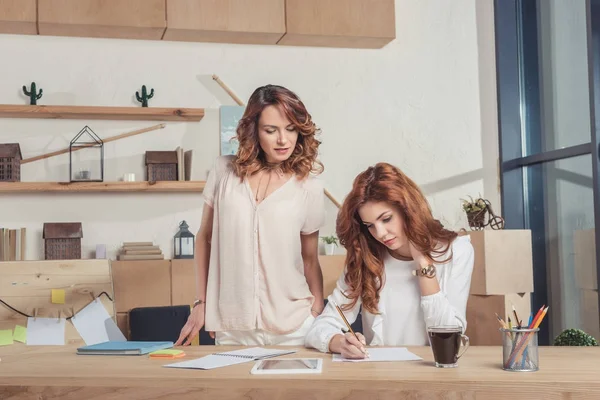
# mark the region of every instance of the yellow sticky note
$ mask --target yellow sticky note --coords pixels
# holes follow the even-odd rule
[[[12,345],[13,343],[13,334],[12,330],[0,330],[0,346],[7,345]]]
[[[164,349],[162,350],[158,350],[150,353],[150,355],[178,355],[184,352],[182,350],[170,349]]]
[[[22,343],[26,343],[26,336],[27,330],[24,326],[16,325],[14,331],[13,338],[14,340]]]
[[[52,289],[52,303],[55,304],[65,304],[65,293],[64,289]]]

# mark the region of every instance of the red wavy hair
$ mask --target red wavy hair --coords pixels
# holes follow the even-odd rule
[[[404,220],[406,237],[426,256],[433,258],[445,254],[453,241],[457,236],[456,232],[445,229],[439,221],[434,218],[427,200],[417,185],[397,168],[387,163],[378,163],[360,174],[355,178],[351,192],[345,199],[337,218],[336,229],[340,242],[347,250],[346,262],[347,272],[344,280],[351,290],[346,295],[352,302],[344,307],[348,309],[355,305],[359,297],[362,299],[363,307],[371,313],[378,314],[378,304],[384,276],[383,258],[388,248],[372,236],[367,227],[363,224],[358,211],[366,202],[386,202],[396,207]],[[447,262],[452,258],[451,254],[447,259],[439,262]]]
[[[283,172],[291,172],[296,174],[301,180],[311,173],[320,174],[323,170],[323,165],[317,158],[320,142],[316,137],[318,130],[305,106],[295,93],[284,87],[275,85],[266,85],[256,89],[251,96],[237,128],[237,137],[239,144],[236,160],[233,164],[233,168],[236,175],[242,178],[253,174],[268,165],[264,152],[260,146],[258,136],[258,124],[261,113],[268,106],[273,105],[279,107],[285,115],[298,131],[298,138],[294,149],[290,157],[280,165]]]

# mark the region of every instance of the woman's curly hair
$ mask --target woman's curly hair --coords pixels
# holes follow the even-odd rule
[[[297,95],[288,89],[275,85],[266,85],[256,89],[250,98],[243,115],[239,122],[237,129],[237,138],[239,145],[236,158],[233,164],[233,171],[241,178],[254,174],[267,165],[264,153],[260,146],[258,136],[258,125],[260,116],[265,107],[272,105],[279,107],[298,131],[298,138],[294,149],[290,157],[279,166],[284,173],[292,172],[302,179],[306,177],[311,173],[318,174],[323,171],[323,164],[317,159],[320,142],[316,137],[318,130],[306,108]]]
[[[363,307],[371,313],[377,314],[384,273],[383,258],[388,248],[373,237],[359,216],[359,210],[366,202],[385,202],[397,208],[404,221],[404,227],[407,238],[424,255],[432,259],[436,257],[439,262],[446,262],[452,259],[451,254],[446,260],[440,260],[440,256],[446,254],[453,240],[459,235],[455,232],[445,229],[439,221],[434,218],[427,200],[417,185],[397,168],[387,163],[378,163],[360,174],[355,178],[351,192],[345,199],[337,217],[336,230],[341,244],[347,249],[345,281],[350,290],[346,295],[352,302],[343,308],[352,308],[361,297]]]

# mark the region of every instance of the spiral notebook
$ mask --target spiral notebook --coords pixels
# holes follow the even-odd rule
[[[164,365],[164,367],[177,368],[200,369],[206,370],[244,363],[289,354],[293,354],[297,350],[284,350],[268,349],[257,347],[226,352],[214,353],[210,355],[196,359]]]

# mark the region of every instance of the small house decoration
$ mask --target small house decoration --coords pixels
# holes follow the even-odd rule
[[[44,254],[45,260],[62,260],[81,259],[81,239],[83,236],[82,225],[79,221],[75,223],[43,223]]]
[[[93,130],[89,126],[85,126],[70,142],[69,151],[69,168],[70,182],[102,182],[104,177],[104,153],[103,142]]]
[[[31,82],[31,89],[29,90],[28,91],[25,85],[22,87],[23,91],[24,94],[29,97],[30,101],[30,105],[37,105],[37,100],[38,100],[42,97],[43,93],[43,89],[40,88],[39,93],[37,91],[36,84],[35,82]]]
[[[470,197],[470,201],[462,200],[463,204],[463,210],[466,212],[469,225],[473,230],[481,230],[489,225],[492,229],[497,230],[504,228],[504,219],[494,213],[491,204],[488,200],[481,198],[474,200]],[[487,215],[487,221],[485,220]]]
[[[138,102],[142,103],[142,107],[148,107],[148,100],[152,98],[154,94],[154,90],[152,87],[150,94],[147,93],[147,90],[145,85],[143,85],[142,88],[142,92],[141,97],[138,91],[136,91],[136,98]]]
[[[6,144],[0,144],[0,181],[7,182],[20,182],[20,173],[22,156],[19,144],[17,143],[10,143]]]
[[[182,221],[179,226],[179,231],[175,234],[174,239],[174,259],[194,259],[195,239],[193,234],[188,230],[189,226],[187,225],[186,221]]]
[[[178,181],[178,159],[176,151],[146,151],[145,156],[145,162],[147,169],[147,181]]]

